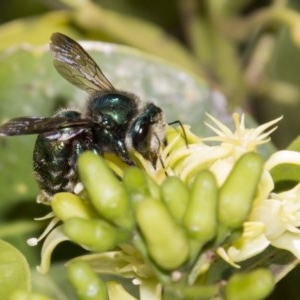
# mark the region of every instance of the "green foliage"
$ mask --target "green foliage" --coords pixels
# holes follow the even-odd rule
[[[30,270],[27,262],[24,256],[15,248],[13,246],[2,240],[0,240],[0,270],[1,274],[0,283],[0,299],[9,299],[10,295],[18,289],[26,291],[30,291],[31,285]]]

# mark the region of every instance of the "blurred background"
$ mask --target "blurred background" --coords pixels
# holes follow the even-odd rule
[[[225,0],[180,0],[174,1],[102,0],[95,1],[81,0],[62,0],[58,1],[42,0],[13,0],[8,2],[3,0],[0,5],[0,50],[24,42],[38,44],[47,43],[52,32],[62,31],[78,39],[92,39],[123,44],[134,47],[163,58],[207,80],[209,84],[220,90],[227,98],[231,109],[239,105],[251,113],[260,123],[283,114],[285,117],[279,129],[273,136],[274,143],[280,148],[286,147],[299,133],[298,114],[300,104],[299,77],[298,73],[300,62],[299,48],[300,44],[300,22],[299,15],[300,3],[296,0],[239,0],[235,1]]]
[[[51,33],[59,31],[69,35],[76,39],[105,41],[130,46],[161,58],[206,82],[208,86],[221,92],[227,99],[228,111],[242,109],[250,114],[259,124],[283,115],[284,119],[280,123],[279,129],[272,135],[272,139],[277,148],[286,148],[300,133],[299,113],[300,109],[300,0],[179,0],[175,1],[143,0],[99,0],[95,1],[81,0],[11,0],[0,2],[0,53],[24,43],[39,45],[48,44]],[[299,299],[300,293],[297,283],[300,273],[297,267],[280,283],[270,299]]]

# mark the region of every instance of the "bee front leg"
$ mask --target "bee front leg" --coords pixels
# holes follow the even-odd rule
[[[129,153],[124,142],[121,140],[116,139],[115,149],[116,153],[126,164],[134,166],[135,164],[131,158],[130,159]]]

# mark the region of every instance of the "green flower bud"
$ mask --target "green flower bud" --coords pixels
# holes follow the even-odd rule
[[[71,282],[75,289],[79,299],[82,300],[108,300],[108,294],[107,289],[105,284],[97,275],[91,268],[88,264],[79,260],[75,260],[67,264],[68,275]]]
[[[271,272],[266,269],[258,269],[246,274],[238,274],[234,275],[230,278],[225,290],[226,300],[258,300],[265,299],[272,291],[275,285],[275,282]]]
[[[189,245],[187,237],[183,229],[178,225],[175,222],[162,202],[149,198],[138,203],[136,211],[136,217],[138,225],[146,242],[148,251],[153,260],[162,268],[167,270],[171,270],[176,268],[183,264],[188,259],[189,253]]]
[[[133,228],[134,222],[129,200],[128,196],[121,182],[116,177],[108,166],[103,158],[91,152],[85,152],[78,158],[79,173],[83,183],[86,188],[92,203],[98,211],[104,218],[121,227],[127,229]]]
[[[131,200],[134,205],[138,202],[142,200],[146,197],[151,197],[156,199],[160,199],[160,189],[156,182],[148,175],[144,171],[137,167],[131,167],[126,169],[124,173],[123,180],[125,188],[129,195]]]
[[[106,284],[108,291],[109,296],[109,300],[136,300],[138,299],[134,297],[129,293],[127,291],[123,286],[121,283],[114,281],[107,281]],[[151,299],[150,297],[149,300]]]
[[[263,169],[263,161],[260,155],[254,152],[248,152],[238,159],[220,190],[219,197],[218,215],[219,221],[229,228],[240,228],[245,220],[246,220],[250,211],[257,189],[258,183],[261,177]]]
[[[51,206],[56,216],[63,221],[73,217],[77,217],[85,219],[89,219],[95,217],[96,213],[93,211],[93,207],[89,206],[84,200],[77,196],[71,193],[66,192],[62,192],[54,195],[53,199],[51,202]]]
[[[161,188],[162,198],[171,215],[178,224],[181,224],[184,215],[188,204],[190,195],[189,194],[189,190],[186,184],[181,181],[178,177],[168,177],[162,182]]]
[[[218,192],[217,183],[215,178],[213,174],[209,171],[201,171],[196,177],[192,185],[191,190],[191,198],[186,211],[183,222],[184,226],[188,232],[190,237],[204,243],[210,240],[215,236],[217,229],[217,208]]]
[[[150,193],[145,174],[140,168],[136,167],[131,167],[127,169],[124,171],[123,182],[128,193],[129,194],[132,201],[134,203],[141,201],[145,197],[151,196],[150,195]]]
[[[54,300],[54,299],[47,296],[36,293],[32,293],[27,291],[19,290],[14,292],[13,293],[13,294],[9,296],[8,300]]]
[[[102,252],[107,251],[112,249],[116,246],[118,242],[123,242],[129,237],[126,233],[116,228],[109,224],[105,221],[101,220],[89,220],[77,218],[70,218],[72,219],[67,219],[63,225],[63,228],[66,235],[73,241],[96,252]]]

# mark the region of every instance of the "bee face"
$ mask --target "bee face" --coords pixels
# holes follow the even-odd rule
[[[157,154],[162,142],[165,143],[165,127],[164,116],[163,111],[158,107],[151,103],[145,107],[143,112],[139,114],[132,124],[128,137],[127,144],[143,155],[146,158],[154,162],[157,158]]]
[[[82,152],[89,150],[99,154],[110,152],[119,156],[121,160],[130,165],[134,164],[129,153],[134,150],[138,152],[151,162],[155,163],[160,146],[165,143],[165,130],[166,124],[163,111],[152,103],[144,103],[136,95],[115,89],[95,62],[76,41],[60,33],[54,33],[51,37],[50,49],[54,59],[54,65],[56,69],[63,77],[76,86],[90,95],[82,112],[73,110],[64,110],[51,117],[21,117],[13,119],[4,124],[0,128],[0,134],[9,136],[14,135],[38,134],[33,155],[33,165],[35,177],[41,189],[43,201],[49,202],[54,193],[64,191],[73,191],[78,180],[77,159]]]

